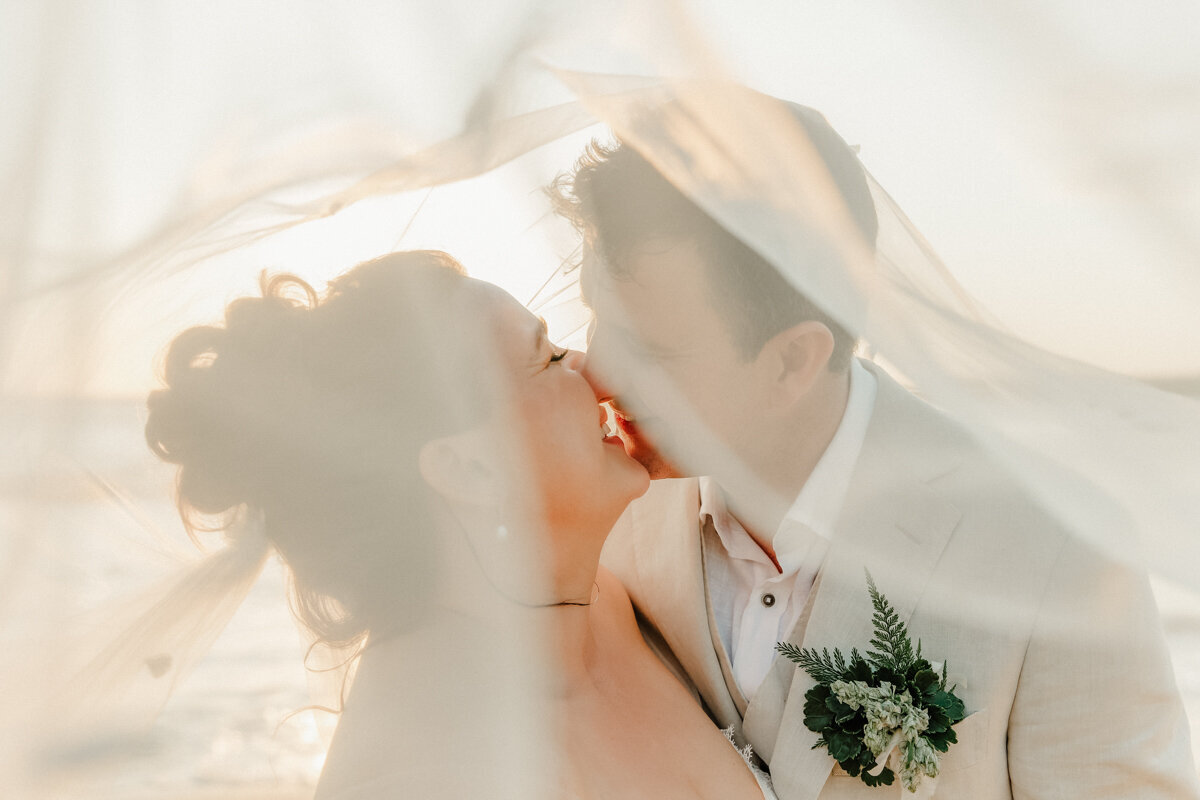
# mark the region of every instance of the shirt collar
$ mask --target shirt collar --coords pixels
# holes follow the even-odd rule
[[[702,525],[707,517],[712,517],[713,527],[722,545],[729,557],[770,563],[770,559],[738,521],[729,513],[723,492],[713,478],[705,476],[698,479],[700,498],[699,517]]]
[[[850,365],[847,405],[835,434],[793,503],[773,538],[773,546],[783,574],[794,572],[809,549],[808,530],[827,541],[832,539],[836,522],[849,489],[852,474],[863,445],[875,403],[878,382],[855,358]],[[729,513],[721,490],[711,478],[704,477],[699,480],[701,522],[710,515],[719,538],[729,557],[770,562],[768,558],[739,523]]]

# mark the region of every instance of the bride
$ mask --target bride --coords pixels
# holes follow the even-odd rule
[[[192,327],[173,340],[164,363],[165,387],[150,395],[145,435],[153,451],[178,467],[178,505],[190,530],[221,528],[234,538],[259,526],[293,574],[293,608],[317,642],[350,648],[358,665],[318,788],[317,798],[497,796],[496,782],[525,742],[554,741],[543,761],[542,791],[559,797],[773,798],[768,781],[730,743],[642,639],[625,589],[598,564],[605,537],[628,503],[648,489],[648,475],[603,428],[604,414],[578,367],[582,354],[553,346],[541,321],[499,288],[467,277],[459,264],[442,252],[395,253],[357,266],[331,283],[324,297],[293,275],[264,276],[261,297],[237,299],[227,307],[223,326]],[[515,647],[544,655],[517,667],[504,659]],[[452,702],[432,688],[450,686]]]

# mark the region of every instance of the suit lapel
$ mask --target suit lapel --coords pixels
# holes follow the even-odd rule
[[[695,686],[708,708],[722,726],[740,726],[741,714],[726,685],[725,672],[717,653],[718,641],[712,636],[713,622],[706,590],[699,516],[699,489],[696,479],[656,480],[647,496],[630,507],[632,561],[638,571],[635,585],[626,584],[634,602],[658,627],[666,643]]]
[[[708,561],[715,548],[722,548],[710,516],[704,522],[701,532],[701,546],[709,628],[709,633],[727,691],[736,707],[737,717],[733,719],[721,719],[724,727],[733,724],[740,736],[741,721],[747,709],[747,701],[737,684],[730,659],[720,635],[707,578],[709,574]]]
[[[838,648],[848,655],[852,647],[864,651],[872,637],[872,610],[864,572],[868,569],[880,589],[907,623],[961,514],[927,483],[954,468],[956,462],[940,416],[894,383],[886,374],[866,363],[879,381],[874,413],[835,534],[806,609],[787,641],[803,647]],[[804,727],[804,695],[814,682],[786,658],[779,657],[748,709],[744,729],[748,739],[769,764],[780,798],[802,800],[818,797],[835,763],[824,748],[813,750],[817,735]]]

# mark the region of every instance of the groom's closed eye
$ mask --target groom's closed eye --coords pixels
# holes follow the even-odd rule
[[[682,347],[668,346],[647,341],[633,333],[622,331],[618,334],[621,347],[629,357],[654,362],[667,361],[685,357],[697,349],[693,347]]]

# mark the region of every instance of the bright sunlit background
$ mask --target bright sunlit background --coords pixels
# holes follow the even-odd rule
[[[1117,371],[1143,376],[1200,373],[1200,293],[1194,278],[1200,254],[1200,64],[1194,45],[1200,30],[1200,6],[1194,3],[1098,4],[1069,0],[1052,3],[800,3],[706,4],[710,14],[706,30],[726,52],[730,65],[758,89],[820,108],[849,142],[861,145],[861,158],[935,247],[959,280],[1015,332],[1049,349]]]
[[[1200,250],[1199,62],[1192,46],[1200,21],[1196,4],[1163,2],[1153,10],[1061,0],[1055,4],[915,2],[877,4],[702,2],[693,18],[732,75],[761,90],[822,109],[916,223],[967,289],[1014,332],[1042,346],[1117,371],[1150,378],[1200,374],[1200,283],[1191,279]],[[227,174],[255,169],[255,155],[227,148],[255,130],[287,138],[290,122],[364,112],[430,139],[450,133],[430,121],[454,119],[449,99],[503,61],[502,36],[520,25],[518,2],[461,20],[422,4],[309,13],[303,21],[285,4],[217,7],[205,15],[183,3],[131,3],[100,7],[4,3],[7,117],[0,146],[9,191],[1,231],[18,256],[40,253],[35,275],[15,270],[4,283],[15,294],[71,274],[90,257],[118,254],[163,223],[180,200],[192,200]],[[291,270],[320,283],[358,261],[399,247],[432,246],[451,250],[479,277],[496,280],[525,300],[564,252],[528,252],[534,204],[505,194],[501,179],[416,196],[373,201],[167,281],[127,281],[147,319],[105,319],[105,309],[82,309],[50,292],[32,305],[37,335],[22,337],[20,321],[8,338],[9,387],[40,394],[64,390],[127,395],[143,392],[158,342],[190,322],[212,319],[229,297],[253,290],[258,269]],[[104,362],[87,364],[83,386],[43,365],[82,336]],[[396,40],[397,31],[453,30],[455,75],[429,70],[430,36]],[[568,168],[584,137],[544,149],[541,164]],[[215,57],[206,36],[242,60]],[[52,335],[43,322],[53,313],[64,317]]]

